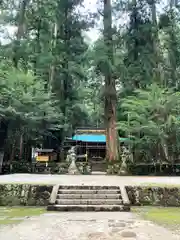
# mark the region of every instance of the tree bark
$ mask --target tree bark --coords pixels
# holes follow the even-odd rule
[[[40,37],[41,33],[41,20],[42,19],[38,18],[37,23],[37,27],[36,40],[36,44],[34,50],[35,54],[34,65],[34,74],[35,76],[39,76],[40,75],[40,71],[38,69],[38,62],[39,56],[41,53]]]
[[[52,36],[51,47],[51,52],[53,53],[56,46],[57,40],[57,35],[58,27],[56,22],[55,21],[53,28]],[[49,82],[49,91],[52,91],[52,87],[54,79],[55,73],[55,65],[54,61],[53,61],[50,67]]]
[[[10,162],[11,157],[12,159],[13,154],[12,152],[14,151],[13,146],[14,141],[16,137],[15,134],[15,130],[13,125],[11,121],[8,124],[7,132],[6,141],[5,139],[4,154],[3,163],[8,162]]]
[[[64,40],[65,52],[63,62],[64,73],[63,86],[63,100],[64,104],[63,109],[64,116],[66,117],[67,113],[66,114],[67,107],[67,103],[69,87],[69,82],[70,78],[69,73],[69,46],[70,36],[68,26],[68,19],[69,11],[68,6],[66,3],[64,14],[65,21],[64,22],[64,37],[63,35]]]
[[[153,31],[153,53],[155,57],[154,72],[154,77],[155,81],[161,84],[165,84],[163,82],[161,71],[160,60],[160,47],[158,31],[157,17],[156,4],[156,0],[152,0],[150,4],[151,10],[152,21]]]
[[[22,132],[20,132],[19,141],[19,159],[22,159],[23,155],[24,145],[24,137]]]
[[[170,24],[168,29],[169,41],[169,45],[168,50],[169,60],[171,76],[171,80],[169,84],[170,87],[176,87],[178,90],[178,81],[176,81],[177,77],[177,56],[176,58],[177,52],[177,47],[175,31],[175,24],[174,7],[176,7],[175,2],[174,0],[170,0],[169,8]]]
[[[105,117],[106,139],[106,159],[110,161],[113,161],[118,160],[119,157],[118,136],[116,128],[116,107],[117,97],[115,84],[115,80],[112,75],[113,57],[113,50],[112,29],[112,13],[111,0],[104,0],[104,42],[105,46],[106,56],[105,62],[106,62],[105,66],[103,70],[104,71],[105,83],[105,104],[104,109]]]
[[[17,30],[16,39],[14,43],[14,53],[13,60],[15,69],[16,68],[18,68],[19,57],[19,53],[18,53],[20,45],[20,41],[23,36],[24,36],[25,30],[25,16],[27,5],[29,4],[30,0],[22,0],[21,4],[20,2],[20,7],[19,11],[18,18]]]
[[[69,73],[69,62],[70,50],[69,52],[70,46],[71,33],[70,31],[69,22],[68,20],[71,13],[69,7],[67,2],[64,7],[64,19],[63,23],[61,27],[61,35],[64,45],[64,53],[62,65],[63,71],[62,86],[61,90],[62,96],[61,94],[62,104],[62,112],[64,116],[64,124],[68,123],[66,122],[68,117],[68,101],[70,98],[70,93],[69,95],[70,89],[70,88],[72,85],[71,79],[71,75]],[[63,129],[62,132],[62,142],[64,142],[65,137],[67,133],[67,130]]]

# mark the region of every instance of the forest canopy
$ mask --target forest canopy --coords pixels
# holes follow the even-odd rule
[[[3,0],[0,4],[1,9],[0,18],[1,39],[0,52],[0,119],[1,125],[6,126],[7,135],[2,146],[5,152],[5,158],[12,161],[17,151],[20,158],[26,158],[24,148],[43,141],[48,136],[58,131],[59,144],[68,136],[72,135],[75,128],[84,126],[97,127],[105,127],[107,134],[106,156],[109,161],[117,160],[120,154],[119,150],[118,133],[123,137],[132,136],[134,160],[143,162],[166,161],[171,163],[179,158],[180,148],[180,114],[179,110],[180,98],[180,4],[176,1],[171,0],[166,4],[161,0],[139,0],[119,1],[101,0],[97,1],[96,8],[87,9],[87,4],[85,0],[15,0]],[[100,31],[97,41],[92,41],[93,28]],[[5,34],[5,29],[13,30],[11,35]]]

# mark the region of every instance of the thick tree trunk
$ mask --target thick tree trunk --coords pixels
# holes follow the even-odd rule
[[[69,50],[70,48],[70,43],[71,35],[69,27],[69,22],[68,20],[70,12],[69,11],[69,7],[67,3],[66,3],[64,7],[64,20],[63,25],[62,32],[61,32],[64,43],[65,50],[63,60],[62,67],[63,65],[63,70],[62,89],[62,111],[64,115],[64,124],[68,123],[66,122],[68,117],[68,102],[71,96],[70,95],[70,87],[72,86],[72,82],[69,82],[73,79],[71,79],[71,75],[69,73],[69,58],[70,54],[71,54]],[[63,129],[62,132],[62,142],[64,142],[65,137],[67,133],[65,129]]]
[[[20,7],[18,17],[18,23],[17,30],[16,39],[14,43],[14,53],[13,60],[15,69],[16,68],[18,68],[18,64],[20,56],[19,57],[19,53],[20,41],[23,36],[24,36],[25,30],[25,17],[26,9],[30,1],[31,0],[22,0],[21,4],[20,2]]]
[[[11,164],[13,160],[14,160],[16,147],[16,138],[14,138],[12,144],[11,149],[10,162]],[[15,137],[16,137],[16,136],[15,135]]]
[[[138,22],[138,11],[137,0],[133,0],[132,3],[132,13],[130,17],[131,24],[132,26],[132,30],[133,28],[135,32],[138,32],[139,31],[138,27],[139,29]],[[139,61],[139,41],[136,36],[134,39],[133,46],[133,51],[131,51],[130,49],[130,60],[133,57],[133,59],[134,63],[138,63],[136,62]],[[134,89],[139,88],[140,88],[140,81],[139,79],[135,77],[133,83],[134,81]],[[132,54],[131,52],[133,52],[133,55],[134,56],[131,56]],[[129,44],[132,45],[132,42]]]
[[[153,30],[153,53],[155,57],[155,62],[154,66],[155,70],[154,73],[154,77],[155,81],[156,81],[161,84],[164,84],[161,72],[160,57],[160,48],[159,37],[158,30],[157,17],[156,4],[156,0],[152,0],[150,5],[151,9],[152,22]]]
[[[38,63],[39,55],[40,55],[42,50],[41,49],[40,41],[41,29],[41,20],[42,19],[38,18],[37,23],[37,27],[36,40],[36,44],[34,50],[35,54],[34,65],[34,73],[37,77],[38,76],[40,75],[40,71],[38,69]]]
[[[64,19],[65,17],[64,26],[64,42],[66,53],[65,51],[63,62],[64,73],[63,88],[63,100],[64,104],[63,109],[64,116],[66,117],[67,113],[66,114],[67,107],[67,103],[69,87],[69,82],[70,78],[69,73],[69,44],[70,38],[68,22],[68,16],[69,14],[68,5],[66,5],[64,13]]]
[[[175,32],[175,28],[176,24],[175,22],[174,7],[176,7],[175,2],[174,0],[170,0],[170,7],[169,11],[170,21],[170,25],[168,29],[169,40],[169,44],[168,51],[170,67],[171,75],[171,80],[169,84],[170,87],[176,87],[178,90],[178,81],[176,81],[177,77],[177,53],[178,51],[177,46],[177,42]]]
[[[116,127],[116,101],[117,101],[116,97],[115,79],[112,77],[113,53],[112,28],[112,15],[111,0],[104,0],[104,39],[106,55],[106,65],[103,71],[104,71],[105,81],[105,104],[104,108],[105,108],[105,116],[106,138],[106,156],[107,160],[112,161],[118,160],[119,156],[118,149],[119,151],[118,137]]]
[[[19,159],[22,159],[23,155],[23,154],[24,150],[23,152],[24,148],[24,140],[23,133],[20,133],[19,146]]]
[[[51,48],[51,52],[53,53],[56,46],[57,40],[57,31],[58,27],[56,22],[55,21],[53,28],[52,35]],[[51,92],[52,88],[53,82],[54,81],[55,71],[55,64],[53,61],[50,67],[49,82],[49,89]]]
[[[119,159],[119,145],[118,136],[116,128],[116,113],[115,104],[112,104],[112,111],[113,111],[111,115],[107,121],[106,126],[106,134],[107,132],[106,139],[106,158],[110,161],[114,161]]]
[[[6,140],[5,139],[4,154],[3,163],[10,162],[10,159],[12,159],[13,154],[12,152],[14,151],[13,146],[14,141],[16,137],[15,136],[15,131],[13,126],[11,122],[8,123],[7,133]]]

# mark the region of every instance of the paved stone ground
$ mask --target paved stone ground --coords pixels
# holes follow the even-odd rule
[[[131,213],[70,213],[47,213],[37,217],[32,217],[28,219],[17,225],[13,225],[0,228],[0,239],[3,240],[49,240],[180,240],[180,235],[176,235],[168,230],[162,227],[153,224],[153,223],[139,219]]]
[[[3,240],[48,240],[127,240],[180,240],[180,234],[172,232],[162,227],[155,225],[148,221],[141,220],[131,213],[89,213],[91,212],[85,213],[71,213],[65,212],[67,213],[47,213],[37,217],[33,217],[26,219],[21,224],[2,227],[0,227],[0,239]],[[82,176],[52,175],[24,174],[15,174],[11,175],[0,176],[0,184],[7,183],[23,183],[46,184],[78,185],[125,185],[156,184],[165,184],[180,185],[180,177],[125,177],[96,175],[88,176],[80,175]]]
[[[138,176],[134,176],[122,177],[118,176],[96,175],[67,175],[52,175],[32,174],[13,174],[9,175],[0,175],[0,184],[7,183],[23,183],[44,184],[56,184],[56,183],[64,185],[77,185],[81,184],[88,185],[112,185],[116,186],[123,185],[129,185],[154,184],[158,184],[163,185],[161,184],[179,185],[180,187],[180,177],[160,177]]]

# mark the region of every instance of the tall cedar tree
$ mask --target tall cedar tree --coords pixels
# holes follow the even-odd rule
[[[111,0],[104,0],[104,40],[106,55],[106,65],[104,69],[105,85],[105,104],[104,108],[105,116],[106,138],[106,156],[107,160],[112,161],[118,160],[119,156],[119,145],[118,136],[116,128],[116,104],[117,100],[116,91],[115,80],[113,77],[112,69],[113,63],[113,44],[112,33],[113,35],[112,28],[112,11]]]

